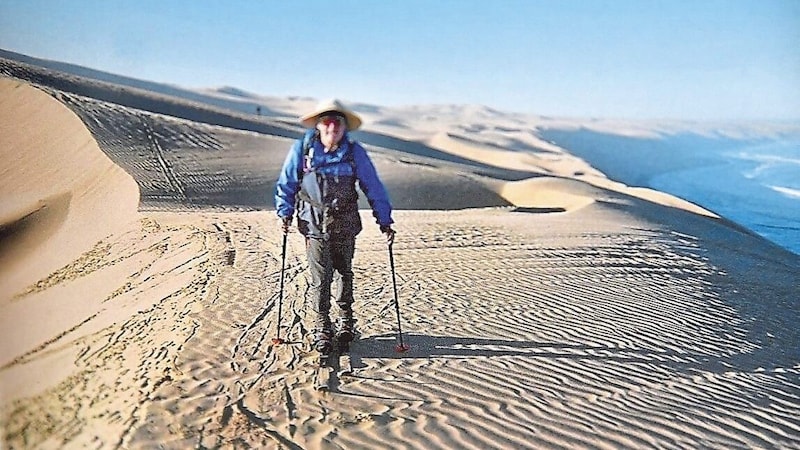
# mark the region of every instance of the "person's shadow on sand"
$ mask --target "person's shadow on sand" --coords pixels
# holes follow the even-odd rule
[[[385,334],[360,339],[351,346],[352,357],[400,359],[417,358],[468,358],[514,356],[524,356],[546,358],[561,358],[576,359],[595,358],[612,359],[618,361],[645,361],[653,359],[665,359],[679,356],[677,351],[659,351],[618,348],[612,346],[511,340],[445,336],[430,336],[418,334],[404,335],[404,342],[410,346],[409,351],[401,353],[396,351],[397,335]]]
[[[724,357],[665,349],[651,349],[618,347],[609,345],[512,340],[446,336],[431,336],[419,334],[404,334],[404,343],[409,345],[409,351],[400,353],[395,350],[397,342],[397,334],[385,334],[362,338],[354,342],[350,347],[353,370],[366,367],[362,359],[378,358],[383,359],[473,358],[507,357],[511,356],[535,358],[586,360],[590,359],[614,361],[618,363],[650,363],[671,369],[677,372],[691,372],[696,374],[698,371],[720,373],[731,371],[751,372],[758,370],[771,370],[782,366],[780,361],[774,361],[774,354],[762,359],[756,354],[735,354]]]

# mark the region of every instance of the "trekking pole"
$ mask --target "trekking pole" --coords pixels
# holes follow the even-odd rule
[[[395,351],[399,353],[403,353],[409,350],[410,346],[404,343],[402,334],[401,321],[397,288],[396,281],[394,261],[392,247],[393,249],[393,242],[389,242],[389,256],[394,296],[394,301],[397,320],[398,336],[399,344],[395,347]]]
[[[281,267],[280,282],[280,286],[278,307],[277,330],[277,336],[271,340],[274,345],[282,344],[285,341],[280,337],[281,331],[281,327],[282,307],[284,290],[285,264],[288,233],[284,232],[283,234],[282,247]]]

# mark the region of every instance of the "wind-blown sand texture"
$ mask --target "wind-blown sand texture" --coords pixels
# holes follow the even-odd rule
[[[434,108],[361,109],[368,123],[361,134],[398,209],[394,253],[404,336],[412,350],[394,353],[397,331],[387,247],[366,208],[355,263],[359,339],[353,347],[354,376],[333,378],[331,392],[314,391],[305,294],[308,286],[303,239],[295,231],[289,235],[281,335],[288,343],[276,346],[282,235],[271,205],[272,186],[291,140],[300,131],[277,118],[258,118],[281,135],[239,130],[131,108],[43,85],[51,97],[14,79],[1,79],[3,161],[27,158],[2,169],[3,250],[31,238],[37,247],[16,252],[22,259],[42,263],[23,286],[2,284],[1,308],[0,415],[3,445],[9,448],[477,448],[800,448],[800,357],[796,287],[800,285],[800,258],[700,208],[667,195],[611,182],[584,160],[537,136],[530,125],[479,107],[446,124],[453,114]],[[23,219],[25,212],[61,191],[86,199],[63,204],[61,225],[47,217]],[[139,213],[130,213],[130,178],[97,156],[96,145],[137,181],[140,196]],[[67,234],[84,234],[65,256],[60,250]],[[2,277],[15,273],[14,261],[3,259]],[[74,167],[59,151],[83,158]],[[172,98],[175,109],[194,105]],[[92,188],[81,185],[84,176],[96,181]],[[84,129],[62,103],[82,119]]]

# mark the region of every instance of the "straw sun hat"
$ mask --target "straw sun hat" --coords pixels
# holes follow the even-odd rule
[[[347,127],[349,131],[356,130],[361,126],[362,122],[361,118],[355,113],[344,106],[337,99],[332,99],[328,100],[325,100],[319,103],[312,112],[310,112],[300,117],[301,123],[307,127],[312,128],[316,126],[318,118],[328,113],[337,112],[345,116],[347,123]]]

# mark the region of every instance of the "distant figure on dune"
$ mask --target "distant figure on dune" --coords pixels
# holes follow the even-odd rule
[[[283,232],[288,233],[295,211],[298,218],[298,229],[306,238],[307,257],[311,276],[311,303],[314,313],[314,347],[323,354],[331,351],[333,332],[330,316],[331,304],[331,288],[335,274],[340,281],[336,299],[339,312],[336,330],[336,340],[346,342],[353,339],[353,283],[352,260],[354,255],[356,235],[363,229],[358,209],[356,183],[367,198],[380,229],[389,243],[393,242],[395,232],[392,228],[392,208],[385,188],[379,178],[373,163],[362,145],[349,137],[348,132],[359,128],[362,122],[359,116],[335,100],[321,102],[313,111],[299,118],[309,128],[303,137],[294,143],[288,153],[276,185],[275,200],[277,215],[281,218]]]

